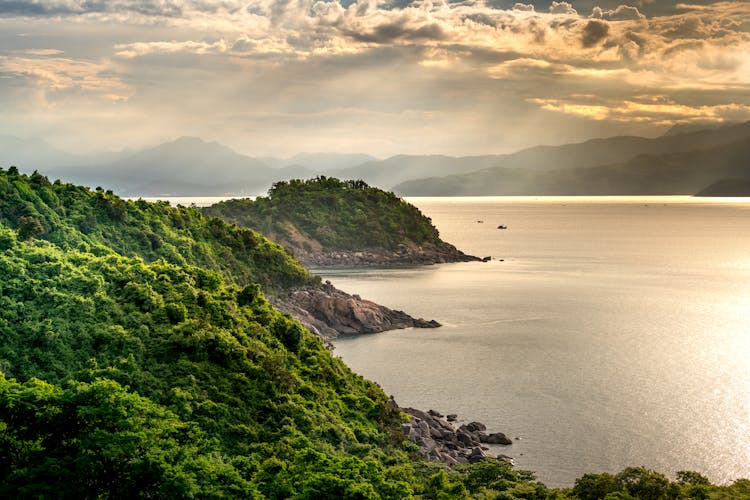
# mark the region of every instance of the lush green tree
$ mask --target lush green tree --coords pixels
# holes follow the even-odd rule
[[[629,494],[637,498],[644,500],[657,500],[674,498],[679,494],[672,486],[669,480],[663,475],[654,471],[641,467],[628,467],[616,476],[617,480],[621,483]]]
[[[23,216],[19,218],[18,227],[18,238],[23,241],[26,241],[40,235],[44,232],[44,228],[41,222],[38,218],[30,216]]]
[[[275,241],[282,241],[290,248],[304,248],[310,251],[312,242],[326,249],[339,250],[386,249],[396,251],[400,244],[440,244],[439,232],[418,209],[392,193],[371,187],[361,180],[343,181],[323,176],[309,180],[294,180],[275,183],[269,191],[268,196],[254,199],[228,200],[203,209],[205,214],[221,218],[244,227],[255,229],[273,237]]]
[[[582,500],[598,500],[603,498],[612,493],[624,492],[624,486],[620,480],[608,473],[594,474],[590,473],[584,475],[576,480],[573,492],[576,496]]]

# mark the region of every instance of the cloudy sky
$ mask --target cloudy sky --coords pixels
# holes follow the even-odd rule
[[[0,0],[0,133],[43,138],[67,150],[119,149],[159,143],[186,134],[222,142],[252,155],[288,155],[302,151],[366,152],[382,157],[398,153],[476,154],[502,152],[540,143],[551,144],[625,133],[655,136],[676,122],[750,121],[750,1],[709,1],[635,0],[629,4],[606,0],[512,2],[504,0],[429,1],[388,0]]]

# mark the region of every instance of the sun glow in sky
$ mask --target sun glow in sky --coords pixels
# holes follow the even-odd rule
[[[539,1],[519,3],[503,0],[432,1],[212,0],[0,0],[0,133],[43,138],[64,149],[81,150],[135,148],[189,134],[219,141],[252,155],[288,155],[301,151],[365,152],[382,157],[399,153],[475,154],[505,152],[541,143],[552,144],[618,134],[657,135],[676,123],[700,123],[750,120],[750,1],[700,1],[685,3],[670,1]]]

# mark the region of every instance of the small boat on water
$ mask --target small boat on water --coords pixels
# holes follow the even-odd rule
[[[496,228],[502,230],[507,229],[507,226],[505,225],[500,225]]]

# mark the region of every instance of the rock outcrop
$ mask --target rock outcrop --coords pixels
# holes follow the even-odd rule
[[[293,252],[294,256],[308,268],[353,267],[404,267],[456,262],[482,261],[479,257],[468,255],[459,250],[454,246],[446,242],[434,243],[427,243],[420,245],[412,244],[401,244],[396,250],[376,249],[364,249],[355,251],[341,250],[318,250],[308,251],[292,242],[281,239],[280,243]]]
[[[331,340],[341,335],[384,332],[388,330],[412,327],[425,328],[435,328],[442,325],[433,320],[416,319],[402,311],[394,310],[337,289],[327,281],[321,288],[310,287],[293,289],[280,296],[270,297],[270,300],[276,308],[293,316],[312,332],[327,340]]]
[[[512,461],[511,457],[502,454],[494,456],[487,453],[488,448],[481,445],[486,444],[498,444],[509,445],[513,442],[502,433],[495,433],[487,434],[485,425],[479,422],[472,422],[456,427],[437,412],[433,410],[426,412],[412,408],[399,408],[411,417],[410,422],[402,424],[402,430],[409,440],[419,446],[419,454],[422,459],[441,462],[451,466],[461,464],[474,463],[484,459],[494,459]],[[456,415],[448,415],[454,419]]]

